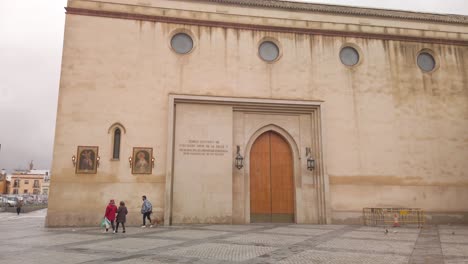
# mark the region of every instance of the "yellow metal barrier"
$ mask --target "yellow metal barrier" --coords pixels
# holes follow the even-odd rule
[[[416,225],[421,228],[425,222],[425,218],[424,211],[419,208],[363,208],[363,224],[367,226],[392,225],[398,226],[403,225]]]

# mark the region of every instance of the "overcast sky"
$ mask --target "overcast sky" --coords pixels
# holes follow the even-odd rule
[[[49,169],[51,165],[57,103],[63,36],[65,0],[46,0],[42,1],[34,0],[0,0],[0,142],[1,146],[0,155],[0,167],[11,171],[18,168],[26,169],[30,160],[34,160],[35,168],[42,169]],[[310,2],[407,10],[429,12],[463,14],[468,16],[468,0],[326,0],[315,0]]]

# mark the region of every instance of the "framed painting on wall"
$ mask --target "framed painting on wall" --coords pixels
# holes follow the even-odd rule
[[[79,174],[95,174],[97,173],[98,159],[98,147],[96,146],[78,146],[77,155],[76,173]]]
[[[132,174],[152,174],[153,151],[153,149],[151,148],[139,147],[134,147],[133,149],[132,160]]]

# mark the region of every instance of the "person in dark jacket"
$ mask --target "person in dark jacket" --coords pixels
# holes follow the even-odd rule
[[[117,211],[116,226],[115,233],[118,233],[119,224],[122,224],[123,232],[124,233],[126,232],[125,229],[126,216],[128,213],[128,211],[123,200],[122,202],[121,200],[120,205]]]
[[[17,215],[19,215],[21,211],[21,209],[23,205],[23,200],[18,200],[16,204],[16,209]]]
[[[106,208],[105,216],[111,223],[112,228],[113,232],[114,233],[115,233],[115,229],[114,222],[116,217],[117,209],[117,208],[113,199],[111,199],[107,207]],[[108,228],[106,228],[106,232],[108,232]]]

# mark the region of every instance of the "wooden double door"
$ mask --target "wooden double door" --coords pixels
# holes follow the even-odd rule
[[[293,160],[291,148],[286,140],[278,134],[272,131],[269,131],[262,134],[254,143],[250,152],[250,219],[252,223],[261,222],[294,222],[294,202]]]

